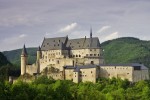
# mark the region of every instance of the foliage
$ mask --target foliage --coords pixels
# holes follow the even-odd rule
[[[115,78],[109,79],[98,79],[98,82],[94,84],[94,83],[89,82],[81,83],[77,84],[70,81],[64,80],[59,80],[55,81],[52,79],[48,79],[47,77],[43,76],[42,77],[38,77],[40,78],[36,80],[31,83],[24,83],[26,82],[19,81],[13,84],[9,84],[8,82],[3,82],[5,83],[0,82],[0,96],[1,100],[150,100],[150,81],[140,81],[136,83],[133,84],[126,80],[116,79]],[[43,81],[42,79],[43,77]]]
[[[105,42],[101,44],[101,45],[104,50],[104,54],[105,62],[108,63],[142,63],[150,68],[150,41],[146,41],[140,40],[136,38],[128,37],[123,37],[125,38],[120,38],[108,41]]]
[[[10,64],[6,57],[0,52],[0,67],[4,66],[5,65]]]
[[[17,67],[19,70],[20,68],[20,54],[21,56],[22,49],[18,49],[16,50],[8,51],[4,51],[3,53],[11,63]],[[28,58],[28,63],[31,64],[35,63],[36,57],[36,52],[37,48],[27,48]]]

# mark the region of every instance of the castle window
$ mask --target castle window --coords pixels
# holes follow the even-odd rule
[[[54,45],[55,47],[55,44]]]
[[[93,55],[96,56],[96,54]]]
[[[129,74],[128,72],[127,74]]]
[[[59,41],[60,43],[60,40]]]
[[[92,49],[89,50],[92,51]]]
[[[90,56],[93,56],[93,54],[90,54]]]
[[[88,56],[88,54],[85,55]]]
[[[59,47],[59,44],[58,45]]]
[[[81,57],[81,55],[78,56]]]
[[[78,55],[75,56],[78,57]]]
[[[99,54],[98,55],[99,57]]]
[[[76,75],[75,76],[76,78]]]
[[[60,63],[58,59],[57,64],[59,64]]]
[[[92,74],[92,71],[91,72]]]

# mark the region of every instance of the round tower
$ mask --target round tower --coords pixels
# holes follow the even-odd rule
[[[40,46],[39,47],[37,51],[37,59],[36,63],[37,67],[37,73],[40,73],[40,59],[42,58],[42,54]]]
[[[22,50],[21,57],[21,75],[24,75],[26,72],[26,68],[28,55],[26,49],[25,44]]]

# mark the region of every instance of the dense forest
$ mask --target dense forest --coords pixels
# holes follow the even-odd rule
[[[21,71],[17,68],[7,60],[7,59],[0,51],[0,81],[7,80],[8,80],[8,77],[11,76],[19,76],[20,72]]]
[[[104,50],[104,54],[105,62],[109,64],[112,63],[142,63],[148,67],[150,68],[150,41],[146,41],[140,40],[136,38],[130,37],[122,37],[124,38],[120,38],[112,40],[111,40],[101,43],[101,46]],[[20,68],[20,59],[21,49],[17,49],[19,50],[6,51],[2,53],[7,57],[10,62],[19,68]],[[27,50],[29,55],[28,58],[29,58],[28,61],[30,64],[34,63],[36,59],[36,52],[37,48],[28,48]]]
[[[47,77],[43,76],[42,76],[30,83],[26,83],[21,81],[19,81],[13,84],[11,84],[7,82],[0,82],[0,99],[3,100],[150,100],[150,81],[140,81],[136,83],[131,83],[126,80],[116,79],[115,78],[109,79],[98,79],[96,84],[89,82],[81,83],[77,84],[70,81],[64,80],[58,80],[56,81],[52,79],[48,79]]]

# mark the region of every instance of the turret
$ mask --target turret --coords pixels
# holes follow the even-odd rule
[[[37,52],[37,60],[41,59],[42,55],[41,48],[39,45]]]
[[[26,68],[28,55],[26,49],[25,44],[22,50],[21,57],[21,75],[24,75],[26,72]]]

